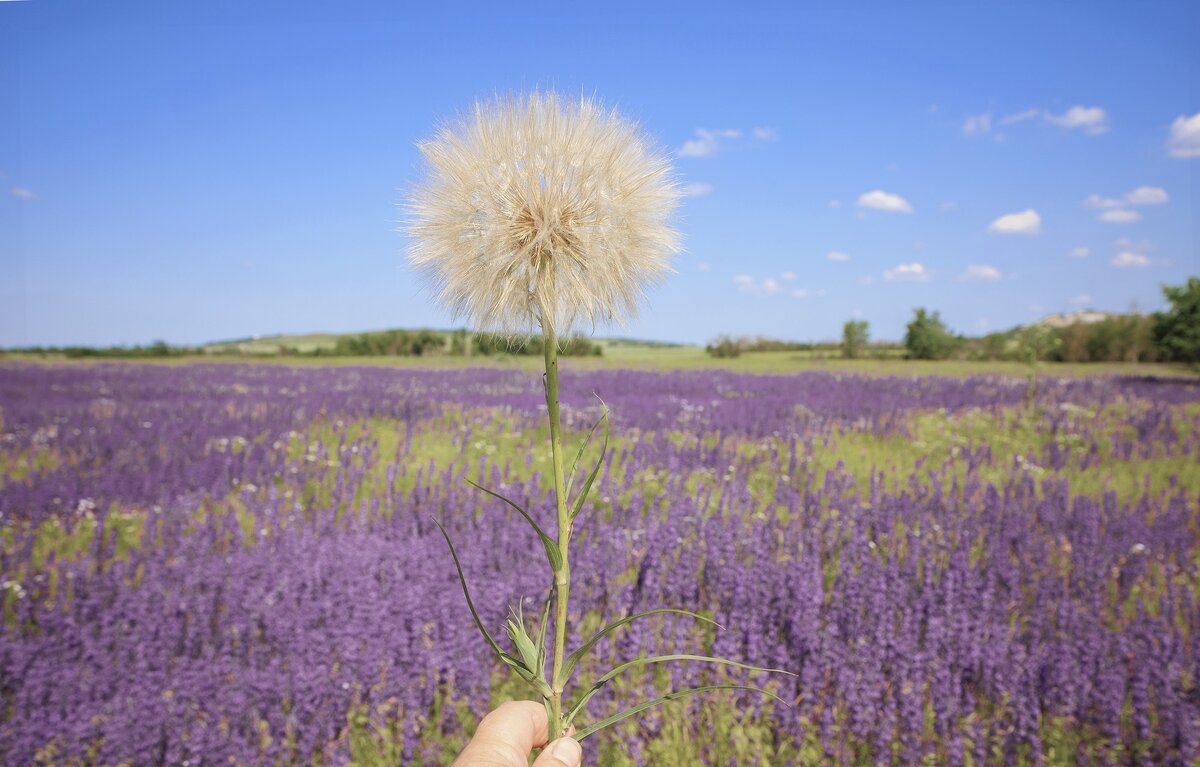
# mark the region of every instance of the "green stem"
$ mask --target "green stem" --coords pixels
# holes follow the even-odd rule
[[[568,554],[568,546],[571,533],[564,474],[558,388],[558,355],[556,334],[552,328],[544,328],[546,391],[557,508],[557,529],[562,565],[555,575],[555,634],[552,676],[552,695],[550,701],[551,714],[549,726],[550,741],[563,735],[562,688],[561,671],[563,666],[567,629],[567,611],[570,587],[570,574]]]

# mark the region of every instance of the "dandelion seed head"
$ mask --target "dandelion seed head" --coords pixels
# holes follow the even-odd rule
[[[679,236],[670,223],[681,196],[666,155],[657,150],[633,123],[593,99],[564,100],[552,92],[535,92],[476,104],[472,112],[419,145],[428,165],[427,174],[408,199],[409,263],[431,283],[441,303],[479,329],[516,334],[544,329],[563,334],[584,325],[621,324],[635,315],[645,289],[670,273],[670,258],[681,249]]]

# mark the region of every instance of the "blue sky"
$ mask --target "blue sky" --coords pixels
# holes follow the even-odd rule
[[[638,321],[605,333],[699,343],[725,332],[802,339],[836,338],[846,318],[867,319],[874,338],[899,338],[914,306],[937,308],[953,330],[974,334],[1073,309],[1159,309],[1160,287],[1200,272],[1200,2],[1104,3],[859,2],[711,8],[698,4],[592,4],[571,13],[562,2],[415,12],[398,3],[95,3],[25,0],[0,5],[0,345],[192,342],[275,333],[451,325],[406,266],[397,205],[421,168],[415,144],[444,119],[495,93],[541,86],[596,95],[633,118],[676,158],[678,177],[692,189],[678,222],[687,242],[674,277],[651,294]]]

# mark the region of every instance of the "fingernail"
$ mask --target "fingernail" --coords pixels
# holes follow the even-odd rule
[[[573,767],[581,764],[582,758],[582,750],[580,744],[572,738],[568,737],[563,737],[551,744],[549,748],[551,755],[568,765]]]

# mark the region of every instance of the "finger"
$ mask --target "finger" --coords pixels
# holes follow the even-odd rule
[[[582,759],[582,752],[580,744],[571,737],[563,737],[548,745],[534,762],[533,767],[580,767]]]
[[[529,755],[533,748],[545,744],[548,738],[548,718],[543,705],[529,701],[511,701],[503,704],[483,718],[471,741],[454,763],[454,767],[526,767]]]

